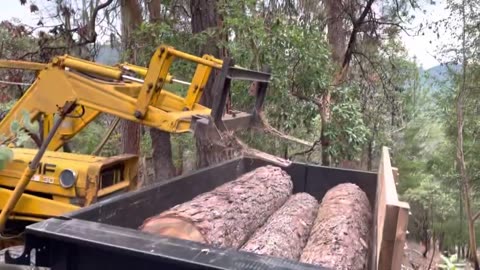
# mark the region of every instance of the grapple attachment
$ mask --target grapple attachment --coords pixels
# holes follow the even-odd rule
[[[259,116],[262,109],[271,75],[269,66],[265,66],[262,71],[255,71],[234,66],[234,61],[230,58],[226,58],[223,62],[220,72],[216,75],[212,90],[214,99],[211,109],[211,114],[208,116],[195,116],[192,120],[192,130],[198,136],[207,137],[212,140],[218,139],[221,132],[235,131],[244,129],[248,129],[258,124]],[[226,111],[227,100],[229,96],[232,82],[233,80],[247,81],[251,82],[249,92],[255,96],[255,103],[253,109],[249,112],[244,112]]]

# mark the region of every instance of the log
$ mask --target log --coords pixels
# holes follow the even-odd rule
[[[271,216],[263,226],[258,229],[240,250],[251,252],[258,254],[288,259],[298,261],[309,236],[310,231],[318,211],[318,202],[314,197],[306,193],[298,193],[291,196],[283,206]]]
[[[278,167],[268,165],[256,169],[230,182],[224,184],[209,192],[204,193],[187,202],[177,205],[166,211],[144,221],[140,230],[158,235],[174,237],[208,244],[216,247],[235,248],[240,248],[255,231],[259,227],[264,224],[268,217],[284,204],[292,193],[293,185],[291,178],[287,173]]]
[[[307,243],[300,258],[300,262],[317,265],[329,268],[341,270],[365,270],[368,260],[369,241],[370,233],[369,229],[372,223],[372,211],[366,194],[355,184],[347,183],[338,185],[328,191],[322,200]]]

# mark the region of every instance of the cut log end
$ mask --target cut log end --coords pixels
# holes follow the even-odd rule
[[[158,218],[147,220],[141,228],[142,231],[154,234],[168,237],[172,237],[180,239],[194,241],[202,243],[205,243],[205,239],[197,228],[190,222],[177,217],[161,217],[163,218]]]

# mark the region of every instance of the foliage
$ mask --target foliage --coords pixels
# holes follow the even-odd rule
[[[348,89],[343,94],[347,97],[342,100],[344,102],[338,102],[332,107],[333,119],[331,128],[326,132],[326,136],[332,141],[337,142],[331,147],[328,148],[331,156],[336,159],[336,163],[340,161],[340,159],[354,160],[356,155],[362,151],[365,144],[366,144],[369,131],[364,123],[359,102],[354,100],[354,95],[348,93]]]
[[[450,29],[454,37],[440,49],[437,56],[451,72],[445,81],[430,85],[426,83],[435,79],[423,77],[416,62],[410,60],[400,38],[400,29],[409,16],[410,6],[418,6],[419,1],[377,1],[379,13],[370,15],[360,29],[353,51],[346,80],[339,85],[331,86],[336,70],[327,33],[328,22],[324,2],[306,1],[260,1],[250,0],[230,1],[218,0],[217,10],[222,20],[218,27],[193,35],[191,27],[191,11],[187,1],[161,1],[160,20],[145,20],[133,35],[132,51],[123,51],[124,54],[133,55],[137,64],[148,66],[152,54],[160,44],[167,44],[186,52],[198,55],[198,48],[217,45],[222,53],[232,57],[239,66],[260,70],[265,65],[270,66],[272,75],[264,110],[270,125],[284,133],[312,142],[319,141],[321,123],[319,105],[321,97],[332,87],[332,120],[325,134],[329,144],[328,150],[335,166],[346,160],[360,160],[364,169],[375,170],[381,147],[388,146],[392,149],[393,163],[400,171],[398,190],[402,199],[410,203],[412,214],[409,226],[410,238],[422,242],[425,235],[440,238],[442,248],[450,250],[467,242],[468,234],[460,190],[460,176],[457,170],[456,153],[457,120],[455,106],[456,97],[463,80],[463,73],[458,73],[464,52],[468,60],[465,78],[469,90],[465,105],[464,144],[468,175],[472,181],[473,207],[475,211],[480,211],[480,149],[478,136],[480,132],[480,92],[478,87],[480,80],[480,32],[478,28],[480,1],[467,1],[466,32],[466,47],[462,51],[459,14],[464,8],[458,0],[447,0],[450,19],[430,22],[427,26],[442,39],[439,29],[442,25]],[[56,51],[44,50],[50,46],[68,49],[72,53],[85,56],[93,48],[92,44],[83,47],[78,44],[93,37],[90,29],[84,37],[78,36],[81,27],[60,25],[42,38],[33,36],[30,29],[15,23],[0,25],[1,58],[9,58],[44,61]],[[318,144],[309,151],[307,147],[280,139],[266,132],[253,132],[249,130],[238,134],[250,146],[283,157],[315,163],[320,163],[322,146]],[[111,123],[111,117],[103,115],[70,142],[77,153],[92,153]],[[192,160],[195,150],[194,139],[191,134],[171,135],[174,164],[181,169]],[[64,21],[69,12],[74,16],[68,20],[80,26],[91,19],[92,8],[79,12],[82,5],[90,5],[94,1],[68,1],[68,5],[59,5],[57,20]],[[249,83],[240,82],[233,85],[231,97],[234,109],[250,112],[255,100],[248,92]],[[1,111],[12,105],[6,102],[23,94],[26,87],[0,86]],[[177,60],[170,71],[178,79],[189,81],[195,69],[194,64]],[[11,125],[18,145],[26,144],[28,138],[22,127],[36,129],[24,116]],[[119,154],[120,133],[116,130],[101,154],[107,156]],[[0,71],[0,78],[15,81],[32,81],[33,74]],[[146,127],[142,134],[142,155],[151,155],[152,143]],[[117,6],[111,5],[105,10],[105,23],[111,27]],[[188,87],[175,84],[164,86],[168,90],[183,96]],[[115,46],[116,32],[107,30],[100,22],[101,36],[112,36],[109,46]],[[0,160],[12,158],[4,146],[0,151]],[[355,19],[363,6],[358,2],[351,15]],[[384,24],[377,23],[379,19],[386,20]],[[39,48],[40,41],[45,41],[44,46]],[[72,37],[74,44],[67,43]],[[344,26],[352,27],[350,21]],[[15,95],[5,96],[13,91]]]
[[[31,122],[30,118],[30,114],[25,110],[20,111],[20,116],[17,115],[15,121],[14,119],[10,125],[10,134],[0,134],[1,145],[0,146],[0,170],[4,169],[7,165],[13,158],[13,152],[10,147],[20,147],[29,146],[31,147],[33,143],[29,134],[29,131],[34,131],[38,130],[38,122]],[[8,112],[13,105],[15,101],[14,100],[0,105],[0,110],[4,112]]]
[[[9,22],[5,21],[0,23],[0,59],[7,59],[30,60],[36,61],[39,59],[34,55],[27,54],[28,52],[34,50],[36,43],[36,39],[31,36],[29,28],[17,22]],[[0,69],[0,79],[6,81],[14,83],[25,83],[34,80],[34,73],[23,70],[15,69]],[[0,84],[0,102],[4,102],[6,103],[13,99],[19,99],[28,87],[21,85]]]
[[[448,258],[442,255],[440,255],[441,258],[445,265],[438,266],[440,267],[440,269],[456,270],[457,268],[452,260],[454,258]]]
[[[461,28],[454,28],[461,19],[461,13],[463,6],[457,1],[449,1],[450,17],[451,24],[446,24],[457,38],[451,39],[451,43],[444,44],[440,49],[439,54],[443,59],[445,69],[449,71],[444,81],[436,84],[434,89],[425,88],[423,94],[415,99],[411,96],[405,100],[407,104],[406,109],[410,117],[407,121],[407,126],[399,137],[401,142],[396,148],[396,156],[395,161],[402,173],[402,179],[399,189],[405,199],[409,201],[412,208],[412,216],[409,228],[412,239],[420,239],[424,228],[414,225],[422,220],[427,220],[427,230],[431,231],[441,242],[441,247],[452,251],[455,246],[463,246],[467,244],[469,239],[467,222],[460,185],[463,181],[458,170],[458,163],[456,158],[457,144],[457,124],[456,101],[459,90],[463,87],[463,79],[468,87],[464,107],[464,120],[463,135],[467,173],[472,186],[471,197],[474,215],[479,209],[478,193],[479,179],[479,144],[477,137],[480,125],[478,114],[478,104],[479,92],[472,85],[478,84],[479,78],[475,52],[479,47],[473,42],[477,39],[478,31],[469,25],[474,25],[477,14],[478,1],[469,1],[465,10],[472,13],[466,16],[466,41],[468,45],[464,51],[461,44],[462,38]],[[463,77],[463,71],[458,64],[462,62],[462,56],[464,52],[468,62],[465,77]],[[440,23],[433,22],[433,28],[437,32]],[[456,22],[452,22],[452,18],[457,18]]]

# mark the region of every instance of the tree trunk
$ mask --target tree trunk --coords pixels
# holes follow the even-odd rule
[[[367,263],[369,238],[370,233],[369,229],[372,223],[372,217],[371,206],[365,193],[357,186],[353,184],[340,184],[328,191],[324,197],[321,204],[307,243],[300,258],[300,262],[307,263],[340,270],[364,270]]]
[[[149,17],[150,22],[156,23],[161,21],[161,0],[147,0],[147,6]]]
[[[316,199],[307,193],[298,193],[291,196],[285,204],[269,218],[265,224],[259,229],[253,235],[241,249],[250,252],[298,261],[304,247],[308,239],[310,231],[318,211],[318,203]]]
[[[342,71],[342,66],[346,49],[346,45],[347,33],[345,27],[342,1],[336,0],[325,0],[326,11],[328,15],[328,20],[327,27],[328,31],[327,36],[330,47],[332,57],[334,64],[338,67],[338,71],[335,76],[333,86],[327,88],[321,99],[321,109],[319,107],[321,119],[321,139],[320,137],[322,148],[322,165],[326,166],[330,166],[330,155],[328,149],[331,143],[327,137],[326,132],[331,122],[331,96],[333,89],[332,89],[336,84],[337,79]]]
[[[133,45],[134,39],[131,37],[134,30],[139,27],[142,21],[142,11],[140,3],[136,0],[121,0],[122,35],[122,43],[123,49],[126,54],[125,60],[132,63],[135,63],[135,49]],[[122,120],[122,153],[139,154],[140,152],[140,141],[141,137],[139,124],[126,120]]]
[[[190,8],[192,15],[191,21],[192,31],[193,34],[199,33],[206,30],[210,28],[218,28],[220,18],[217,11],[217,0],[190,0]],[[210,37],[206,44],[199,49],[204,53],[207,53],[218,56],[219,54],[219,49],[216,42],[218,40],[214,37]]]
[[[158,182],[163,180],[168,179],[176,175],[176,169],[173,163],[172,156],[172,152],[171,137],[170,133],[160,130],[154,128],[150,128],[150,136],[151,138],[153,151],[152,158],[154,169],[155,176],[154,177],[154,182]],[[160,23],[161,0],[147,0],[147,5],[149,16],[149,21],[153,23]]]
[[[446,248],[448,248],[449,252],[450,255],[450,250],[451,250],[449,246],[445,247],[444,244],[444,233],[442,232],[441,234],[440,232],[438,236],[439,250],[442,251]]]
[[[330,47],[332,58],[335,64],[341,67],[344,59],[344,55],[346,51],[347,33],[345,26],[344,18],[345,14],[343,8],[342,1],[336,0],[326,0],[325,5],[326,11],[328,15],[327,30],[327,36]]]
[[[470,180],[467,171],[465,160],[463,138],[464,116],[464,107],[467,94],[466,78],[467,74],[466,40],[466,14],[465,12],[466,0],[463,0],[462,11],[463,28],[462,35],[462,60],[463,65],[462,74],[462,84],[459,90],[456,107],[457,121],[457,150],[456,154],[457,164],[461,178],[461,184],[464,203],[467,216],[469,235],[469,250],[471,251],[469,254],[469,258],[474,265],[474,270],[479,270],[480,267],[476,251],[477,253],[476,236],[473,215],[471,204],[471,195]]]
[[[209,244],[216,247],[237,248],[241,247],[252,233],[258,228],[280,207],[285,203],[292,191],[293,185],[289,175],[278,167],[265,166],[245,174],[233,181],[227,183],[209,192],[199,195],[192,200],[176,206],[158,215],[144,221],[141,230],[155,234],[180,238]]]
[[[473,217],[473,213],[471,207],[470,181],[467,173],[465,161],[464,157],[463,142],[463,128],[464,122],[463,118],[464,94],[464,90],[459,90],[461,91],[458,97],[457,106],[457,160],[461,178],[462,193],[466,211],[468,227],[469,235],[469,250],[474,251],[469,253],[469,258],[473,263],[476,270],[480,269],[477,255],[476,254],[477,247],[476,244],[476,237],[474,221]]]
[[[217,0],[190,0],[190,7],[192,15],[191,24],[193,34],[199,33],[208,29],[211,28],[219,29],[222,24],[221,19],[217,11]],[[235,152],[231,150],[226,150],[225,148],[213,143],[200,134],[200,136],[196,136],[197,160],[197,168],[203,168],[229,159],[235,155]],[[207,38],[206,44],[199,49],[199,54],[210,54],[216,57],[223,57],[222,52],[218,46],[219,38],[217,35]],[[201,98],[200,103],[205,106],[211,108],[213,101],[213,97],[212,88],[215,77],[215,71],[213,71],[206,86]]]
[[[173,163],[172,156],[171,142],[169,133],[156,129],[150,127],[150,135],[152,142],[152,146],[153,150],[152,159],[154,168],[155,176],[154,181],[157,182],[168,179],[176,175],[176,169]]]
[[[139,155],[140,153],[140,141],[141,139],[140,128],[138,124],[127,120],[123,120],[121,121],[122,133],[121,141],[122,145],[122,153],[132,154]]]
[[[370,139],[368,143],[368,156],[367,169],[368,171],[372,171],[373,169],[374,151],[374,147],[373,145],[375,141],[378,130],[377,124],[374,124],[374,126],[372,134]]]
[[[183,174],[184,170],[184,160],[185,152],[184,145],[181,143],[179,143],[176,150],[177,150],[178,161],[179,161],[176,167],[176,175],[180,175]]]
[[[356,44],[357,36],[369,13],[375,0],[368,0],[358,18],[355,18],[356,10],[359,6],[337,0],[327,0],[325,3],[328,19],[327,25],[328,31],[327,36],[336,70],[331,84],[322,94],[320,101],[319,109],[321,118],[321,132],[322,158],[322,165],[329,166],[331,162],[330,160],[329,147],[332,143],[326,135],[332,120],[331,114],[332,94],[335,88],[339,86],[345,79],[349,70],[352,57]],[[347,35],[345,19],[350,19],[353,26],[347,43]]]

